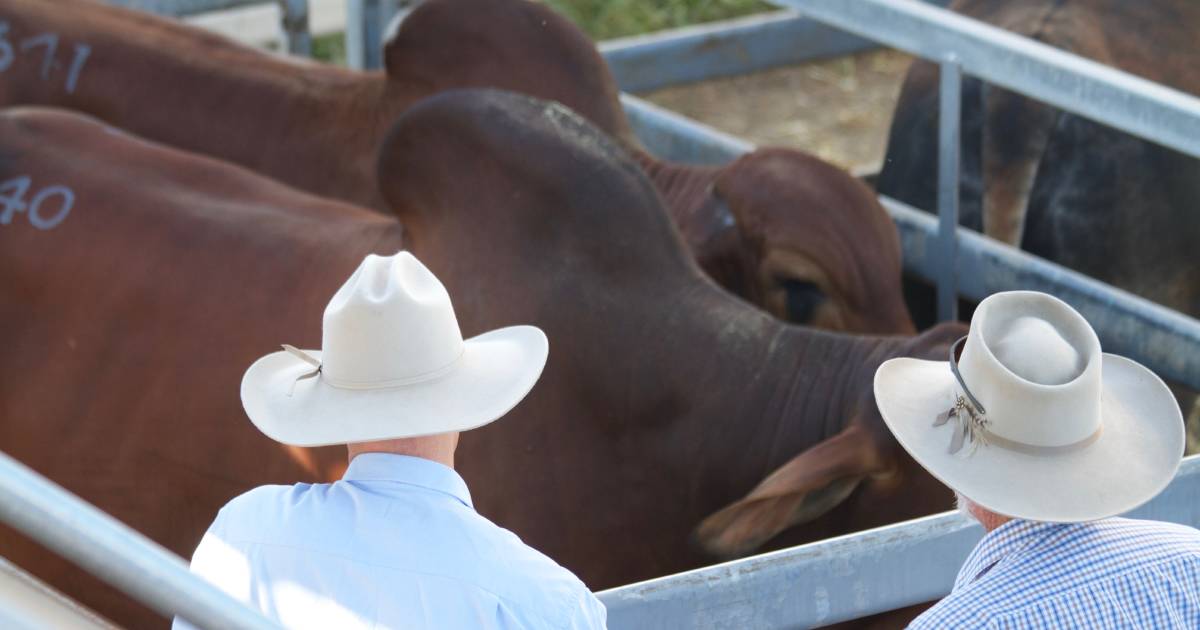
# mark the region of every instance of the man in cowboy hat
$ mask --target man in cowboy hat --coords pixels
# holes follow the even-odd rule
[[[1095,333],[1079,313],[1053,296],[1034,292],[1009,292],[987,297],[974,313],[968,335],[952,346],[948,362],[894,359],[881,365],[875,376],[875,396],[885,422],[914,459],[955,492],[962,507],[988,531],[962,567],[950,595],[915,620],[911,628],[1200,628],[1200,532],[1188,526],[1115,518],[1151,499],[1171,481],[1183,455],[1184,431],[1181,412],[1169,390],[1150,370],[1126,358],[1102,353]]]
[[[331,299],[324,313],[322,349],[304,351],[288,346],[255,362],[244,375],[240,394],[248,417],[264,434],[282,443],[301,446],[348,444],[350,464],[342,480],[329,484],[260,487],[234,499],[222,509],[193,555],[192,570],[286,627],[333,628],[603,628],[606,610],[574,575],[475,512],[466,485],[452,467],[459,432],[485,425],[504,415],[528,393],[540,375],[549,352],[545,335],[533,326],[517,326],[494,331],[463,341],[447,291],[435,276],[410,253],[386,257],[370,255]]]

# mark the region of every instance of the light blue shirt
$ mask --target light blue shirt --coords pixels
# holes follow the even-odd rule
[[[453,469],[425,459],[390,454],[368,453],[355,456],[342,480],[334,483],[259,487],[232,500],[220,512],[193,555],[191,570],[288,628],[428,628],[563,629],[604,628],[606,609],[573,574],[475,512],[465,483]]]
[[[915,620],[910,628],[919,630],[949,628],[977,629],[1072,628],[1104,629],[1129,628],[1194,630],[1200,627],[1200,531],[1186,526],[1150,521],[1113,518],[1087,523],[1046,523],[1013,519],[986,535],[965,562],[949,595]]]

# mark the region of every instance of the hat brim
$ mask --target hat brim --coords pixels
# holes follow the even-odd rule
[[[528,394],[544,369],[549,347],[543,331],[531,326],[514,326],[486,333],[464,341],[464,353],[452,371],[425,382],[381,389],[346,389],[333,386],[320,377],[296,381],[313,367],[287,352],[275,352],[256,361],[246,372],[241,383],[241,397],[246,413],[257,428],[272,439],[287,444],[307,447],[413,437],[473,429],[502,417]],[[320,360],[321,351],[307,350],[308,354]]]
[[[1038,521],[1077,522],[1100,519],[1130,511],[1160,493],[1174,477],[1184,451],[1184,426],[1181,411],[1169,389],[1154,373],[1132,360],[1104,353],[1102,367],[1101,434],[1094,442],[1078,449],[1054,454],[1028,454],[993,445],[982,446],[966,457],[967,446],[957,454],[948,453],[955,423],[932,426],[938,414],[952,407],[956,396],[956,384],[948,363],[905,358],[889,360],[879,367],[874,380],[875,397],[884,421],[907,452],[934,477],[977,504],[997,514]]]

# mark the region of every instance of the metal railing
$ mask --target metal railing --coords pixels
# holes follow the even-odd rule
[[[181,559],[144,536],[26,467],[0,451],[0,520],[167,617],[178,615],[200,627],[218,629],[274,629],[279,627],[192,573]]]
[[[828,26],[791,9],[751,15],[746,17],[599,42],[598,49],[604,57],[620,89],[624,91],[647,91],[682,83],[736,75],[831,57],[841,56],[879,47],[879,43]],[[950,0],[921,0],[929,4],[945,6]]]
[[[959,89],[963,72],[1194,156],[1200,155],[1200,100],[913,0],[769,0],[805,14],[744,19],[725,32],[726,25],[673,33],[675,49],[717,41],[730,50],[772,28],[774,40],[740,61],[729,56],[703,72],[704,61],[677,72],[693,80],[764,66],[796,51],[779,43],[790,28],[819,33],[811,18],[942,63],[938,219],[887,198],[880,199],[896,221],[904,244],[906,270],[938,283],[943,316],[953,295],[979,299],[998,290],[1033,288],[1057,294],[1080,310],[1098,330],[1106,349],[1130,356],[1165,376],[1200,389],[1200,322],[1030,255],[956,227]],[[836,622],[937,598],[948,590],[957,566],[946,555],[963,557],[978,538],[980,530],[950,513],[602,592],[612,627],[785,627]],[[0,517],[163,612],[222,627],[270,627],[267,622],[188,573],[179,559],[0,454]],[[656,154],[683,161],[721,164],[754,146],[623,94],[622,102],[643,142]],[[1190,457],[1169,489],[1134,515],[1200,525],[1200,462]],[[351,0],[347,36],[362,53],[361,66],[376,67],[386,17],[403,0]],[[606,54],[625,63],[660,43],[658,35],[604,47]],[[166,12],[179,15],[182,7],[252,4],[245,0],[180,0]],[[830,48],[864,46],[864,39],[833,39]],[[168,0],[116,0],[123,5],[155,5]],[[288,0],[284,7],[306,2]]]
[[[955,511],[607,590],[597,594],[607,608],[610,629],[667,630],[745,628],[764,630],[827,625],[934,600],[948,594],[960,565],[983,534],[983,529]],[[1185,458],[1174,481],[1161,494],[1128,516],[1200,526],[1200,456]]]
[[[939,318],[955,320],[957,303],[957,226],[958,221],[961,76],[965,72],[994,84],[1194,157],[1200,157],[1200,99],[990,25],[913,0],[767,0],[773,4],[801,11],[807,16],[843,30],[889,45],[940,64],[938,192],[942,263],[937,279]]]
[[[116,628],[111,623],[46,585],[0,556],[0,628],[7,630],[42,630],[46,628],[57,630],[112,630]]]
[[[309,12],[309,0],[105,0],[112,4],[168,16],[178,17],[264,4],[277,4],[282,11],[281,26],[286,38],[288,52],[295,55],[310,56],[312,51],[311,35],[308,28]]]

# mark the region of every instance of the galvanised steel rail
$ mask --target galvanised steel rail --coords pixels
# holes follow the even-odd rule
[[[621,90],[633,92],[652,90],[676,84],[742,74],[824,58],[840,56],[878,47],[877,42],[844,32],[790,10],[785,10],[599,42],[598,46]],[[921,0],[929,4],[945,6],[950,0]]]
[[[612,589],[597,594],[608,610],[609,629],[662,630],[748,628],[765,630],[816,626],[841,622],[937,599],[948,593],[961,564],[982,535],[983,529],[954,511]],[[1186,458],[1168,489],[1146,504],[1128,515],[1195,526],[1200,525],[1200,456]]]
[[[105,0],[111,4],[158,14],[177,17],[263,4],[278,4],[282,12],[282,27],[287,39],[289,53],[304,56],[311,56],[311,35],[308,28],[309,5],[307,0]]]
[[[1200,390],[1200,321],[963,228],[954,228],[957,256],[951,268],[957,273],[961,295],[977,301],[997,291],[1020,289],[1038,290],[1054,294],[1078,309],[1093,325],[1107,351],[1125,355],[1145,364],[1161,376]],[[638,137],[650,151],[667,159],[704,164],[723,164],[754,148],[753,144],[722,134],[702,124],[628,95],[622,95],[622,102]],[[939,237],[938,218],[886,197],[879,198],[891,213],[901,235],[906,271],[926,281],[936,281],[948,265],[942,257],[943,237]]]
[[[201,628],[261,630],[278,629],[276,625],[192,573],[180,558],[0,451],[0,520],[169,618],[177,614]]]
[[[874,42],[839,31],[792,11],[778,11],[736,19],[599,42],[598,47],[622,91],[648,91],[675,84],[741,74],[827,57],[839,56],[878,46]]]

